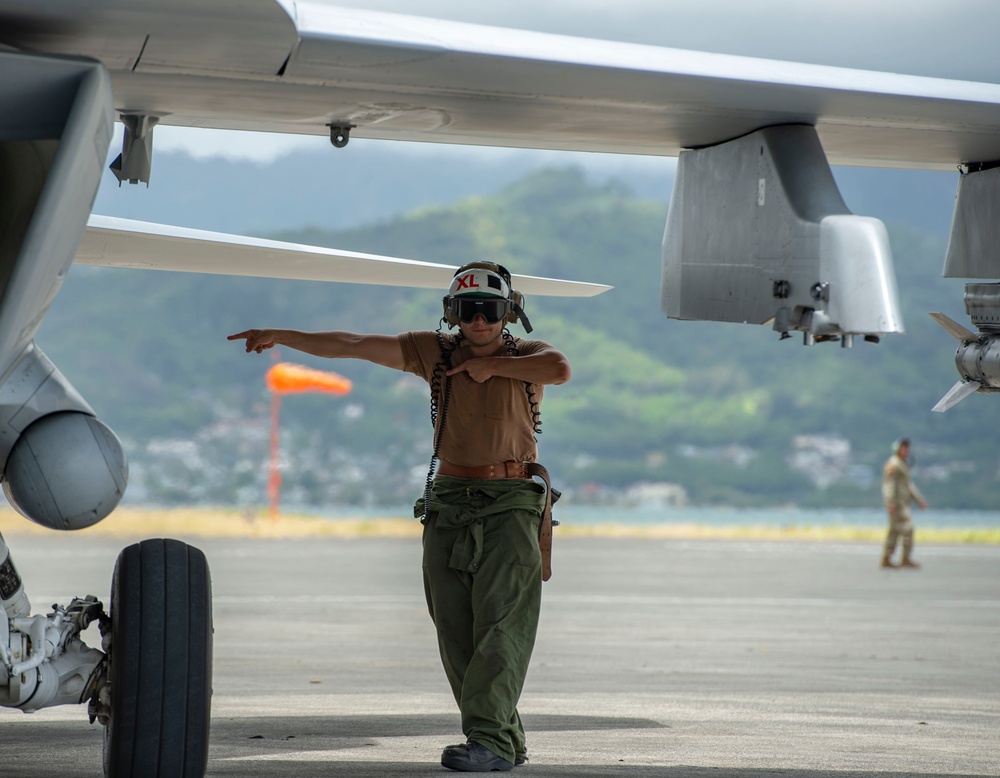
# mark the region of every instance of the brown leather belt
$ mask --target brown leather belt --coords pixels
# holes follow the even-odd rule
[[[513,479],[517,478],[530,479],[531,477],[527,471],[527,466],[532,463],[510,461],[476,467],[465,467],[441,460],[438,465],[436,473],[441,476],[467,478],[488,479]]]

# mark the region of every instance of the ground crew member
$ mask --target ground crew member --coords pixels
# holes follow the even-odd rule
[[[908,568],[920,568],[912,559],[913,541],[913,525],[910,510],[910,503],[917,503],[921,509],[926,509],[927,505],[925,499],[911,480],[907,461],[910,451],[910,440],[903,438],[893,443],[893,455],[886,461],[883,469],[882,488],[883,499],[888,515],[888,530],[884,546],[881,567],[886,568],[898,567],[891,561],[898,541],[901,541],[902,557],[899,567]]]
[[[549,575],[545,552],[551,494],[544,469],[537,466],[537,435],[544,385],[565,383],[571,377],[567,357],[545,342],[514,338],[505,324],[519,322],[530,332],[521,294],[512,289],[509,272],[500,265],[478,261],[459,268],[443,300],[443,323],[459,332],[419,331],[392,336],[254,328],[228,337],[245,340],[246,351],[260,353],[278,344],[322,357],[360,359],[422,376],[430,384],[434,449],[427,487],[414,512],[423,519],[423,578],[428,607],[437,631],[441,661],[459,707],[466,742],[444,748],[441,765],[454,770],[475,772],[506,771],[528,760],[525,736],[516,705],[522,690],[537,631],[543,575]],[[532,479],[532,472],[543,475],[546,487]]]

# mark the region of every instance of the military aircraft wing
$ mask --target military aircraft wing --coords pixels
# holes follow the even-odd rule
[[[75,264],[308,280],[328,281],[439,289],[447,289],[456,266],[213,232],[96,215],[91,216],[74,260]],[[613,288],[607,285],[513,274],[512,278],[516,288],[525,294],[536,295],[584,297],[593,296]]]
[[[951,169],[959,162],[1000,158],[1000,86],[579,38],[338,7],[324,0],[172,0],[133,0],[124,14],[115,0],[93,0],[84,6],[70,0],[1,0],[0,43],[25,52],[87,56],[101,61],[111,74],[117,113],[163,124],[326,135],[345,141],[350,137],[659,155],[720,143],[771,125],[814,125],[831,163]]]

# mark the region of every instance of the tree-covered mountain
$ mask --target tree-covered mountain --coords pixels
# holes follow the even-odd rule
[[[615,290],[588,300],[529,299],[527,309],[537,336],[558,346],[572,360],[573,381],[546,391],[540,455],[570,499],[617,499],[636,483],[678,483],[695,503],[877,505],[877,473],[893,438],[911,436],[925,491],[938,507],[993,507],[996,475],[994,429],[1000,407],[993,397],[975,396],[944,415],[929,410],[954,381],[954,342],[926,314],[937,309],[963,321],[961,281],[941,279],[942,238],[890,224],[907,334],[846,350],[832,343],[808,347],[762,327],[666,320],[659,311],[659,268],[664,204],[635,198],[622,184],[590,184],[578,168],[534,172],[492,195],[426,209],[363,228],[335,231],[312,228],[274,234],[279,239],[456,264],[478,258],[500,261],[515,272],[613,283]],[[391,333],[438,326],[441,293],[421,290],[75,267],[39,333],[38,342],[128,444],[136,489],[130,499],[246,503],[260,495],[266,456],[267,395],[262,378],[270,359],[246,354],[224,336],[256,325]],[[363,363],[327,362],[288,352],[281,358],[341,372],[355,383],[348,399],[306,395],[289,399],[282,408],[286,495],[312,505],[376,500],[399,505],[418,492],[431,454],[426,386],[417,379]]]

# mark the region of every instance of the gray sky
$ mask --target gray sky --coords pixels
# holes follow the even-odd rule
[[[339,5],[553,33],[821,64],[973,80],[995,81],[1000,69],[996,40],[997,24],[1000,20],[1000,4],[993,0],[737,0],[510,0],[474,3],[463,0],[339,0]]]
[[[536,31],[812,63],[971,80],[997,82],[1000,72],[995,32],[1000,26],[1000,2],[993,0],[794,0],[531,0],[506,0],[476,3],[465,0],[341,0],[340,5]],[[270,161],[291,149],[324,147],[326,139],[161,127],[156,132],[157,151],[183,150],[193,154]],[[511,150],[456,148],[446,153],[438,145],[428,148],[418,144],[393,144],[399,152],[465,155],[529,153]],[[602,154],[583,157],[588,165],[643,165],[641,158],[617,163],[602,160]],[[541,164],[546,152],[537,152]]]

